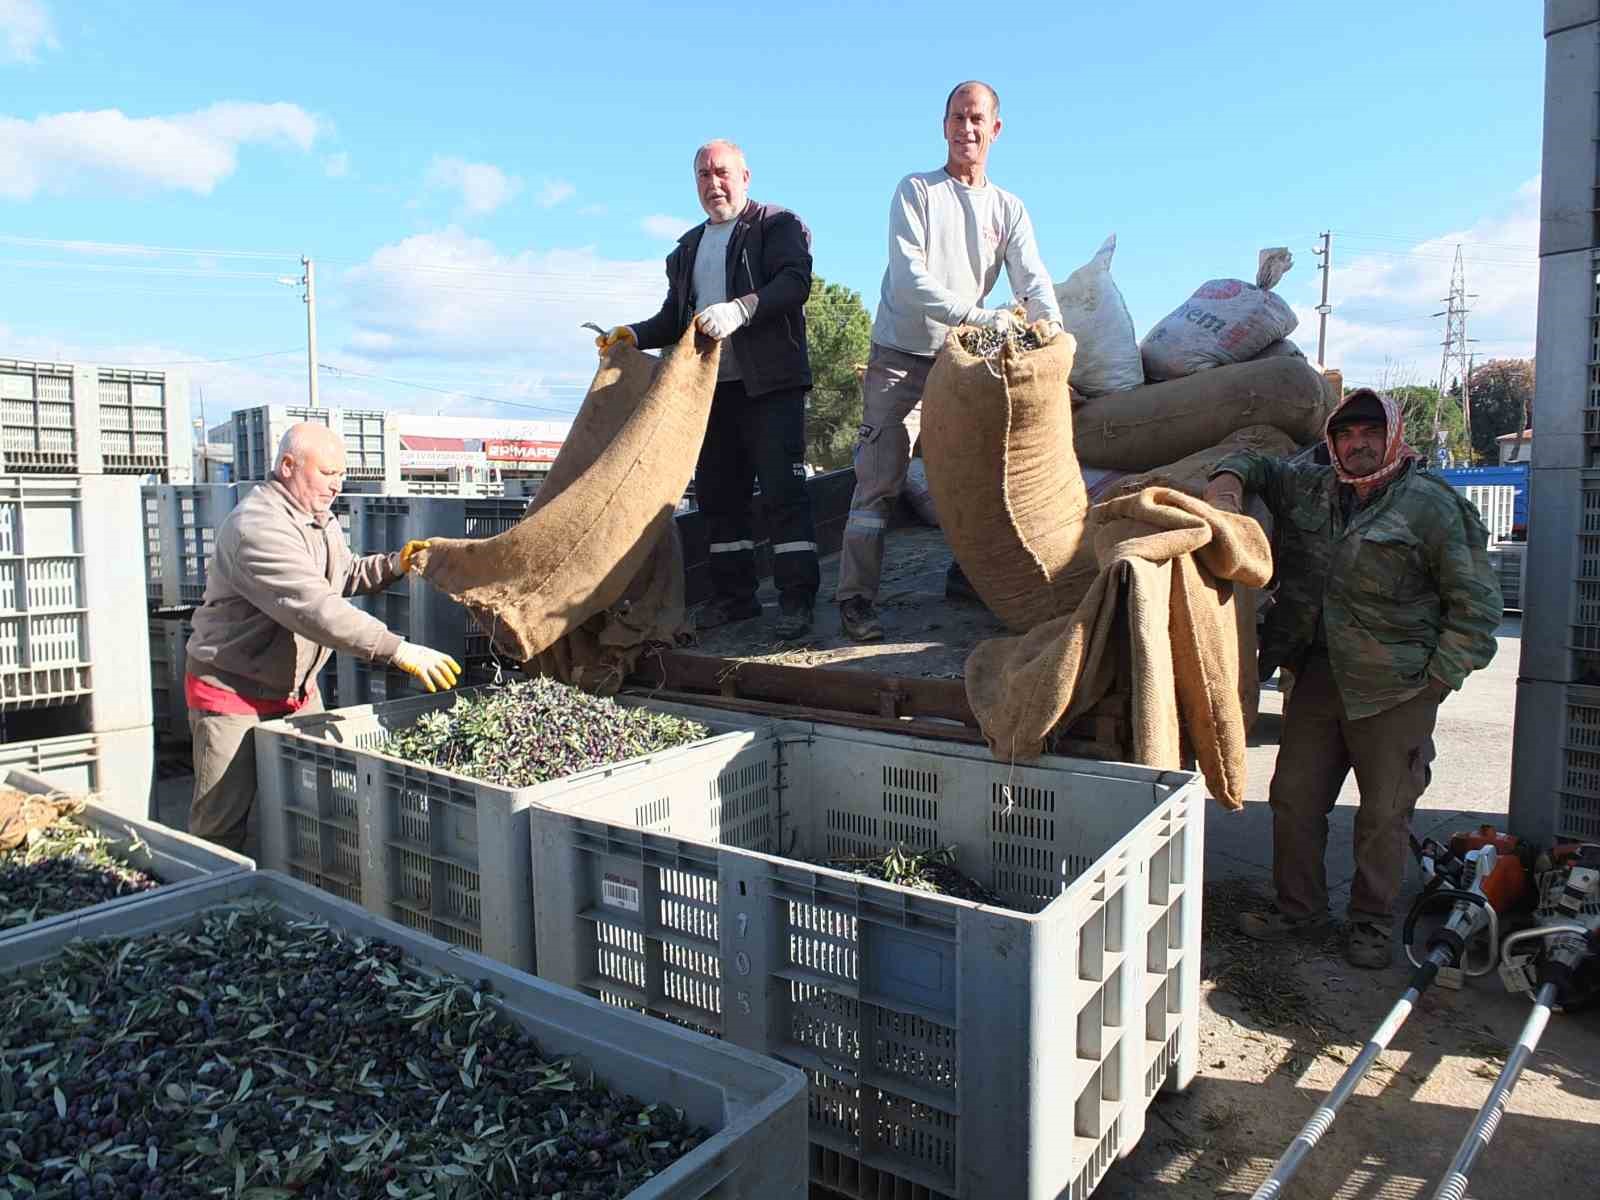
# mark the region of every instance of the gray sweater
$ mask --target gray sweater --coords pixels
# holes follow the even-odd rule
[[[353,558],[338,520],[330,514],[313,515],[298,507],[277,480],[258,486],[228,514],[218,529],[202,605],[195,613],[187,651],[188,672],[252,699],[293,700],[301,697],[334,650],[368,661],[390,662],[403,640],[378,619],[354,607],[345,597],[381,591],[400,577],[398,552]]]
[[[888,260],[871,341],[909,353],[931,357],[939,352],[951,328],[964,323],[972,309],[982,307],[1004,265],[1014,298],[1025,303],[1028,320],[1062,320],[1049,275],[1041,259],[1028,214],[1021,200],[990,182],[978,189],[959,182],[943,170],[908,175],[900,182],[891,204]]]

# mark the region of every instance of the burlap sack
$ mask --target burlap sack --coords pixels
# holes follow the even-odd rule
[[[1237,431],[1216,445],[1197,452],[1166,466],[1121,477],[1101,499],[1138,493],[1148,487],[1166,487],[1197,498],[1202,496],[1211,474],[1223,459],[1241,450],[1254,450],[1273,458],[1285,458],[1296,452],[1296,443],[1290,436],[1269,425],[1253,425]]]
[[[657,546],[663,517],[671,516],[694,470],[715,387],[720,344],[696,335],[693,325],[660,363],[623,343],[607,353],[553,469],[522,522],[492,539],[433,539],[416,558],[417,569],[435,586],[469,607],[499,645],[520,661],[531,660],[591,617],[617,603]]]
[[[1090,505],[1073,451],[1073,421],[1067,386],[1076,344],[1070,334],[1061,333],[1039,349],[1024,352],[1007,345],[996,359],[986,360],[965,351],[955,330],[930,371],[923,395],[923,452],[934,503],[955,558],[988,607],[1019,632],[1073,609],[1097,573],[1092,548],[1083,544],[1083,525]]]
[[[1074,436],[1078,459],[1085,465],[1129,471],[1150,471],[1216,445],[1237,431],[1252,425],[1272,425],[1301,445],[1317,440],[1331,408],[1325,380],[1304,358],[1274,357],[1206,370],[1190,376],[1084,401],[1074,412]]]

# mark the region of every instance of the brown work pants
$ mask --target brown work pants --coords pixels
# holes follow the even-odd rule
[[[1388,925],[1403,880],[1411,815],[1430,778],[1434,749],[1432,738],[1438,707],[1428,690],[1377,716],[1348,720],[1327,656],[1313,655],[1298,674],[1285,710],[1284,727],[1269,795],[1273,821],[1273,871],[1279,909],[1290,917],[1321,916],[1328,908],[1326,856],[1329,817],[1349,770],[1355,770],[1360,799],[1354,830],[1355,874],[1351,890],[1350,917]]]
[[[189,719],[193,745],[194,790],[189,817],[189,833],[241,854],[245,848],[248,823],[257,788],[254,730],[265,719],[255,715],[223,714],[190,710]],[[323,711],[320,693],[314,686],[307,702],[294,715],[307,715]]]
[[[839,603],[856,596],[875,603],[879,589],[886,532],[910,462],[913,422],[920,429],[920,401],[934,359],[872,343],[863,385],[863,417],[853,460],[856,480],[843,537],[836,597]]]

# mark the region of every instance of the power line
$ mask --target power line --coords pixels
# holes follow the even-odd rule
[[[1337,234],[1342,237],[1407,243],[1413,245],[1421,245],[1440,240],[1436,237],[1414,237],[1402,235],[1365,233],[1338,229]],[[1479,246],[1536,253],[1537,248],[1534,244],[1502,242],[1465,238],[1463,244],[1469,246]]]
[[[78,271],[128,273],[169,276],[228,279],[251,279],[274,280],[278,277],[277,273],[269,272],[226,271],[181,267],[163,267],[129,264],[68,262],[56,260],[34,260],[0,259],[0,266],[30,269],[52,269]]]
[[[282,350],[216,358],[162,361],[129,362],[122,365],[135,366],[176,366],[217,364],[256,360],[303,353],[303,347],[293,347]]]
[[[86,252],[117,254],[175,254],[211,257],[253,259],[261,260],[298,259],[298,253],[231,250],[199,249],[120,243],[23,237],[14,235],[0,235],[0,244],[63,249]]]
[[[449,396],[544,413],[551,416],[572,417],[576,409],[557,409],[516,401],[464,392],[457,389],[444,388],[356,371],[320,362],[319,367],[336,375],[346,375]]]

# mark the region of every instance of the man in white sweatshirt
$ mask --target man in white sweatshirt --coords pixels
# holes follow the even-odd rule
[[[1026,306],[1027,321],[1062,321],[1050,278],[1040,258],[1029,217],[1021,200],[990,182],[985,171],[989,152],[1001,129],[998,94],[986,82],[970,81],[959,84],[948,96],[942,125],[949,155],[944,169],[905,176],[891,202],[888,257],[864,383],[864,413],[854,457],[856,483],[844,536],[837,596],[844,634],[857,641],[881,640],[884,631],[874,608],[881,574],[885,529],[909,465],[910,443],[905,420],[919,402],[932,363],[953,326],[970,325],[1005,331],[1016,322],[1010,310],[982,307],[1004,266],[1015,301]],[[965,598],[973,595],[953,564],[946,591]]]

